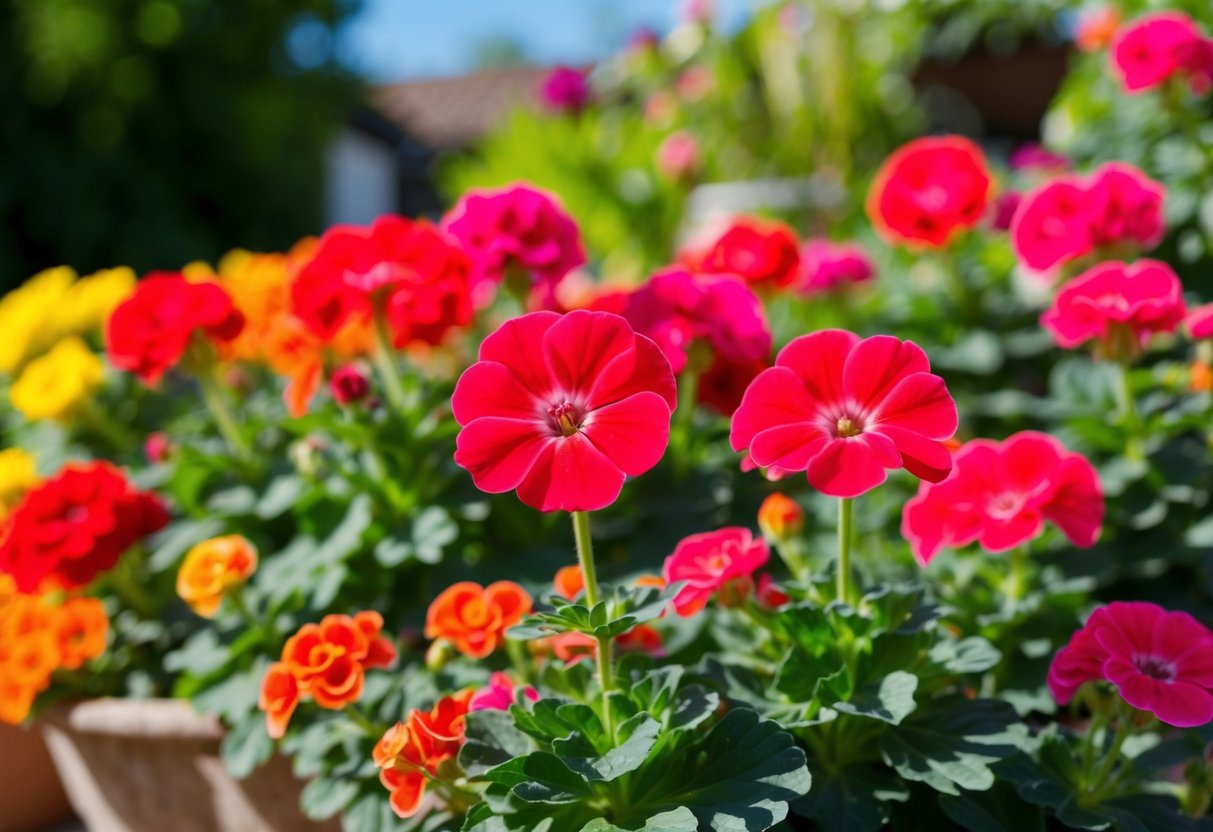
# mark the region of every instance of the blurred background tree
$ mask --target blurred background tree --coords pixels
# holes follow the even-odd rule
[[[194,258],[214,259],[236,241],[252,249],[278,250],[321,228],[324,148],[361,99],[358,79],[337,64],[332,46],[335,28],[357,10],[361,0],[0,0],[6,24],[0,30],[0,159],[0,285],[10,287],[41,268],[65,261],[83,272],[122,263],[140,270],[177,267]]]

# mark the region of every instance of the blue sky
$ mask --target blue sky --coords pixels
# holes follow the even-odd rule
[[[338,51],[343,60],[374,82],[453,75],[468,71],[474,65],[477,47],[489,40],[513,39],[533,62],[544,64],[589,62],[610,54],[625,44],[630,33],[642,25],[664,33],[676,22],[680,2],[676,0],[367,0],[364,8],[341,32]],[[716,0],[717,18],[726,26],[736,26],[758,0]]]

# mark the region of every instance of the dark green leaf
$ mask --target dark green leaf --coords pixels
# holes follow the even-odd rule
[[[221,757],[229,773],[238,779],[243,779],[268,760],[274,754],[274,743],[267,733],[263,714],[259,712],[251,712],[234,725],[225,735],[220,746]]]

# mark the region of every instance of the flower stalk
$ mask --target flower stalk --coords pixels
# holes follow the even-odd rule
[[[572,515],[578,560],[582,573],[587,603],[591,609],[600,602],[600,590],[597,577],[590,528],[589,513],[584,511],[573,511]],[[603,695],[603,719],[608,735],[614,737],[610,710],[609,694],[614,690],[612,651],[612,640],[608,637],[597,637],[597,667],[600,685]]]
[[[839,503],[839,521],[838,525],[839,553],[837,568],[837,597],[840,602],[849,603],[851,591],[851,557],[853,541],[853,518],[854,498],[840,498]]]
[[[391,407],[401,415],[408,411],[408,399],[396,369],[392,356],[393,352],[392,339],[385,312],[381,309],[381,304],[377,304],[373,317],[374,343],[371,353],[371,358]]]

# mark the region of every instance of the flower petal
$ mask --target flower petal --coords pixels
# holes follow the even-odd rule
[[[846,358],[843,374],[843,389],[847,398],[869,408],[878,406],[900,380],[913,373],[929,373],[930,367],[927,355],[917,344],[886,335],[878,335],[864,339],[858,343]]]
[[[882,484],[887,478],[885,466],[880,462],[880,452],[864,440],[865,434],[845,439],[833,439],[811,461],[807,470],[808,481],[815,488],[831,496],[847,498],[858,496]]]
[[[553,381],[543,357],[537,353],[536,346],[541,343],[545,335],[562,317],[555,312],[535,312],[506,321],[501,327],[485,338],[480,347],[479,357],[481,361],[496,361],[510,368],[523,386],[539,397],[546,398],[553,388]]]
[[[899,380],[873,415],[872,422],[882,425],[892,425],[922,434],[928,438],[940,440],[949,438],[955,433],[958,423],[957,408],[942,378],[928,373],[913,373]]]
[[[519,499],[525,504],[541,511],[591,511],[606,507],[617,499],[624,483],[626,473],[594,446],[584,434],[576,433],[569,437],[557,439],[547,444],[517,491]]]
[[[543,337],[543,354],[554,380],[564,394],[587,394],[596,386],[603,371],[614,358],[634,349],[636,335],[625,319],[612,313],[576,310],[560,318]],[[601,404],[611,403],[609,399]]]
[[[952,469],[954,462],[953,456],[946,446],[941,443],[913,431],[889,424],[881,424],[872,434],[884,434],[894,444],[901,455],[901,464],[911,473],[921,479],[931,482],[939,482],[945,479]]]
[[[493,417],[481,417],[464,426],[458,435],[456,443],[455,462],[470,472],[477,487],[489,493],[502,493],[517,488],[540,457],[558,439],[545,430],[543,425],[535,421]]]
[[[632,347],[615,356],[602,367],[587,393],[586,404],[588,408],[598,408],[618,401],[640,392],[655,392],[663,398],[670,413],[676,409],[678,402],[677,384],[668,360],[657,345],[647,337],[638,334],[633,336]]]
[[[832,329],[819,331],[794,339],[777,355],[776,366],[787,367],[800,377],[803,386],[815,401],[827,404],[842,401],[844,394],[843,372],[848,356],[860,341],[859,335],[843,330]]]
[[[799,376],[789,368],[777,366],[763,371],[750,384],[732,418],[730,441],[734,450],[739,451],[749,448],[757,434],[768,429],[793,424],[802,424],[815,415],[819,407],[806,390]]]
[[[534,419],[542,410],[542,402],[524,385],[510,368],[500,362],[483,360],[468,367],[459,378],[451,399],[452,411],[457,422],[461,425],[466,425],[479,417],[502,417],[522,419]]]
[[[622,400],[590,412],[583,423],[582,431],[592,444],[628,475],[637,476],[644,473],[657,464],[668,446],[670,431],[670,410],[665,400],[656,392],[640,392]]]
[[[806,470],[810,462],[832,438],[811,421],[770,428],[759,432],[750,443],[750,455],[754,462],[762,468],[774,466],[787,471]]]

